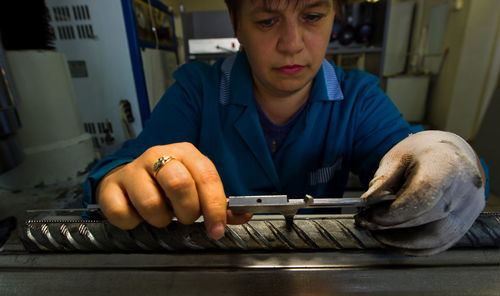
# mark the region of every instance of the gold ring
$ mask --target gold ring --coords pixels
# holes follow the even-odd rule
[[[176,158],[172,156],[165,155],[161,157],[154,163],[153,168],[153,172],[155,179],[157,175],[157,174],[162,167],[167,163],[172,160],[176,159]]]

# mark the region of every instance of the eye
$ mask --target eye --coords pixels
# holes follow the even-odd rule
[[[324,16],[323,14],[317,13],[309,13],[304,16],[304,19],[308,22],[316,22],[323,18]]]
[[[262,21],[257,21],[257,24],[265,28],[267,28],[271,27],[277,22],[277,18],[269,18],[271,19],[260,20]]]

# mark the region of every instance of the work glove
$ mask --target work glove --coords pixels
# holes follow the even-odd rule
[[[391,203],[378,204],[361,211],[355,218],[357,224],[370,230],[375,239],[387,246],[407,255],[432,255],[445,250],[453,245],[466,233],[485,206],[483,182],[475,153],[465,140],[454,134],[440,131],[425,131],[411,135],[396,145],[382,158],[379,167],[369,185],[369,189],[362,195],[368,202],[387,191],[394,193],[398,197]]]

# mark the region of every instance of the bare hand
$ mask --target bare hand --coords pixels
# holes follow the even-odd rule
[[[177,143],[168,145],[152,147],[132,162],[117,168],[106,175],[100,183],[97,189],[97,200],[104,214],[112,224],[123,229],[132,229],[144,221],[156,227],[164,227],[168,225],[174,216],[183,224],[193,224],[202,214],[208,234],[215,239],[221,238],[224,234],[226,223],[235,224],[243,224],[251,218],[251,214],[234,215],[226,209],[226,198],[221,180],[213,163],[194,146],[189,143]],[[153,165],[163,155],[175,157],[163,166],[154,178]]]

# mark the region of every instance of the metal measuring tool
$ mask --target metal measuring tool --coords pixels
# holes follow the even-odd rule
[[[285,195],[273,195],[251,196],[230,196],[227,206],[234,214],[252,213],[278,213],[284,215],[287,221],[291,221],[299,209],[308,208],[333,208],[352,207],[365,208],[378,203],[392,201],[396,199],[397,196],[387,191],[380,195],[369,199],[363,198],[314,198],[308,194],[302,199],[293,199],[289,198]]]

